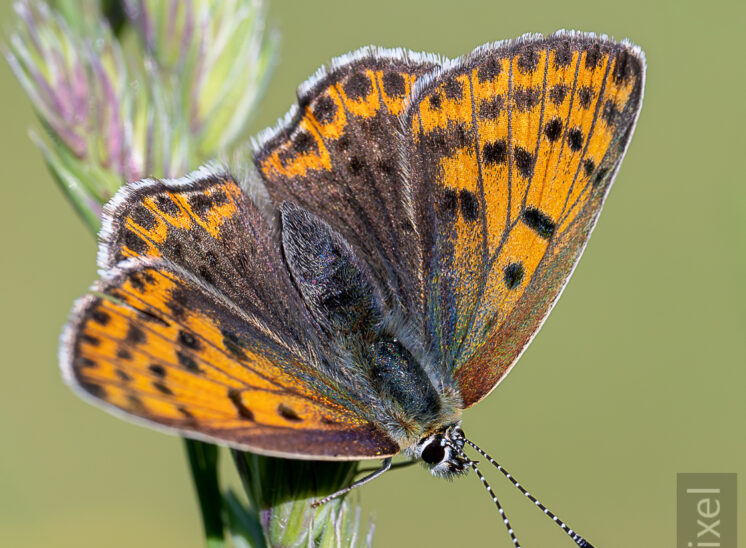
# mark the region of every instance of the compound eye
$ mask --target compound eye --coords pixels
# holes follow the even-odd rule
[[[441,462],[445,457],[445,448],[441,444],[436,441],[432,441],[424,448],[421,454],[421,458],[428,464],[436,464]]]

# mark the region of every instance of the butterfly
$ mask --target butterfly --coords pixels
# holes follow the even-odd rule
[[[560,31],[481,46],[462,58],[447,60],[435,55],[367,47],[334,60],[299,87],[298,102],[274,129],[265,130],[253,142],[253,167],[240,179],[214,163],[178,180],[147,180],[125,185],[104,209],[98,258],[102,278],[75,305],[61,340],[60,360],[65,379],[82,397],[122,416],[183,435],[271,456],[323,460],[384,459],[381,469],[343,491],[381,475],[399,452],[427,463],[433,475],[449,478],[473,468],[494,498],[515,545],[519,544],[496,498],[464,447],[470,446],[494,464],[581,546],[591,545],[552,514],[462,432],[461,413],[487,396],[505,377],[542,324],[570,276],[588,240],[631,137],[642,103],[645,63],[639,47],[590,34]]]

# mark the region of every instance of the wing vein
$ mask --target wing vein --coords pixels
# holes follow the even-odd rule
[[[581,170],[583,166],[583,161],[588,150],[588,146],[593,136],[593,130],[595,129],[599,111],[601,107],[601,98],[606,90],[606,80],[611,69],[611,54],[609,54],[609,60],[606,64],[606,71],[603,78],[596,102],[596,107],[593,112],[593,117],[591,120],[591,126],[588,132],[588,137],[586,137],[582,155],[578,161],[578,166],[575,170],[575,175],[572,180],[570,187],[565,196],[565,202],[559,215],[559,218],[562,219],[567,211],[567,205],[569,201]],[[576,200],[576,203],[583,194],[581,193]]]
[[[533,156],[534,160],[534,165],[538,158],[538,154],[541,144],[543,122],[545,111],[545,104],[547,92],[547,84],[550,48],[546,48],[545,65],[544,69],[542,91],[543,89],[537,136],[536,145]],[[521,212],[525,210],[527,198],[530,192],[532,184],[534,181],[536,170],[535,165],[525,191],[521,206]]]
[[[509,57],[508,91],[507,96],[508,126],[508,143],[507,158],[508,162],[507,201],[505,227],[503,231],[500,248],[507,239],[509,235],[509,229],[511,221],[512,185],[512,170],[514,149],[512,133],[512,108],[513,86],[513,59]]]
[[[562,158],[565,151],[565,145],[567,141],[567,135],[569,131],[569,124],[567,124],[563,131],[562,140],[555,168],[553,171],[552,186],[556,180]],[[568,108],[568,119],[572,112],[580,65],[582,56],[582,52],[579,52],[576,64],[572,88],[570,95],[570,102]]]
[[[612,64],[612,57],[610,53],[609,58],[598,95],[590,128],[585,143],[582,154],[577,166],[573,181],[565,198],[565,202],[559,216],[560,221],[564,218],[566,213],[569,214],[570,210],[574,208],[575,203],[582,197],[583,193],[579,194],[569,211],[567,209],[567,205],[577,180],[579,174],[583,166],[583,160],[586,155],[588,147],[592,138],[600,109],[602,98],[606,88],[606,83]]]

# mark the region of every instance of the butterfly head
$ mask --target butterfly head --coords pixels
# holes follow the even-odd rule
[[[436,432],[424,437],[419,441],[414,449],[415,456],[420,459],[430,467],[430,471],[433,476],[449,478],[465,473],[469,467],[467,460],[463,457],[464,434],[459,422],[448,425]]]

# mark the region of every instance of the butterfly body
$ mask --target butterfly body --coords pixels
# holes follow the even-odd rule
[[[62,338],[60,358],[65,377],[84,397],[125,416],[189,436],[269,455],[310,459],[355,460],[390,457],[403,451],[428,463],[435,475],[450,476],[474,467],[463,453],[462,411],[483,399],[502,380],[539,329],[565,285],[586,244],[628,144],[640,110],[644,80],[644,57],[638,47],[587,34],[563,32],[482,46],[460,59],[369,47],[336,60],[300,87],[298,103],[276,128],[263,132],[254,143],[254,169],[241,180],[213,165],[175,181],[149,180],[125,186],[105,209],[99,256],[102,278],[76,306]]]
[[[438,371],[422,364],[428,357],[416,348],[414,343],[393,317],[382,288],[378,287],[366,264],[356,256],[354,248],[326,222],[292,202],[283,202],[280,209],[282,251],[291,277],[310,313],[328,339],[340,375],[347,375],[348,389],[357,394],[370,394],[368,420],[383,426],[388,435],[403,449],[409,448],[429,433],[440,430],[460,419],[460,406],[449,400],[448,394],[457,394],[454,379],[430,378],[427,371]]]

